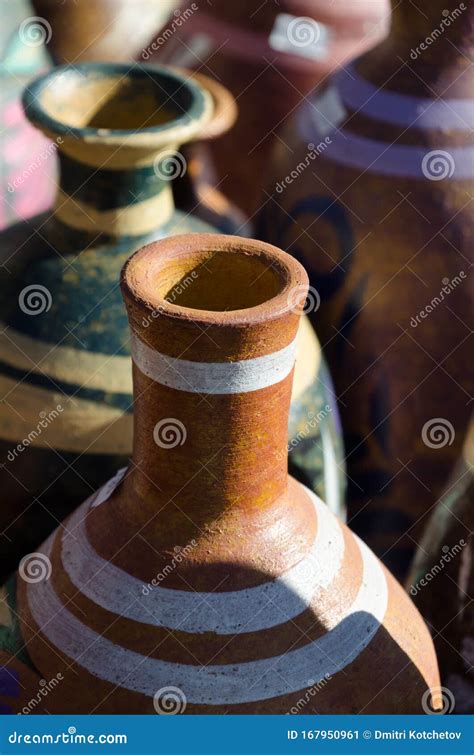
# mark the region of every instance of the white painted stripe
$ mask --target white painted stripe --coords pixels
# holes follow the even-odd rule
[[[193,393],[210,394],[232,394],[256,391],[273,385],[285,379],[291,372],[294,366],[296,355],[296,338],[287,347],[271,354],[237,362],[213,363],[196,362],[171,357],[152,349],[137,337],[132,335],[132,358],[139,369],[150,378],[159,383],[177,390]]]
[[[471,132],[474,125],[474,100],[457,98],[445,99],[434,99],[420,98],[377,87],[360,76],[352,65],[340,71],[335,75],[335,81],[343,103],[352,110],[377,120],[392,124],[420,129],[448,130],[452,129]]]
[[[437,174],[423,172],[424,160],[432,154],[442,154],[447,165],[447,170],[442,180],[466,180],[474,177],[474,146],[441,148],[430,151],[423,147],[387,143],[366,138],[343,130],[339,130],[330,135],[331,143],[319,158],[382,175],[428,180]]]
[[[128,470],[128,467],[123,467],[117,471],[115,475],[102,486],[93,496],[90,504],[90,508],[95,508],[101,505],[110,498],[115,490],[120,484],[124,478]],[[88,501],[90,501],[89,497]]]
[[[312,104],[304,107],[298,117],[298,127],[305,141],[317,144],[326,136],[330,139],[329,145],[321,152],[320,159],[332,161],[339,164],[381,175],[428,180],[467,180],[474,177],[474,146],[442,146],[430,151],[425,147],[384,142],[360,136],[342,128],[347,112],[339,92],[334,85],[330,85]],[[437,172],[436,168],[440,169],[441,176]],[[435,166],[437,158],[439,165]]]
[[[180,687],[190,704],[229,705],[268,699],[302,690],[340,671],[360,655],[376,635],[385,615],[388,602],[388,588],[381,564],[363,543],[357,539],[362,554],[364,567],[362,583],[355,599],[342,620],[318,640],[279,656],[242,663],[203,666],[174,663],[144,656],[114,644],[86,626],[67,610],[55,593],[50,580],[27,585],[28,601],[33,617],[46,637],[56,648],[88,671],[91,675],[116,685],[153,697],[157,690],[168,684]],[[50,548],[42,548],[45,554],[50,556]]]
[[[132,394],[132,382],[130,356],[108,354],[88,351],[46,342],[29,336],[0,321],[0,360],[20,370],[50,377],[59,382],[64,382],[90,389],[104,390],[109,393]]]
[[[88,540],[85,525],[88,502],[75,511],[67,525],[62,544],[62,560],[67,573],[73,584],[90,600],[112,612],[141,623],[192,633],[212,632],[221,635],[254,632],[278,625],[298,615],[308,607],[319,590],[326,589],[339,573],[344,555],[344,537],[338,521],[323,502],[308,490],[309,495],[316,506],[318,525],[317,535],[307,556],[279,578],[256,587],[236,591],[201,593],[170,589],[160,586],[152,588],[147,595],[143,593],[144,583],[103,559],[94,551]]]

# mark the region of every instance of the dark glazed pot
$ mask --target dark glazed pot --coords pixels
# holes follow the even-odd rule
[[[24,644],[34,667],[49,678],[62,674],[61,686],[48,695],[48,711],[60,713],[164,713],[172,700],[180,713],[285,713],[307,700],[306,713],[418,713],[439,681],[434,650],[425,624],[401,587],[362,542],[356,539],[315,495],[288,475],[286,454],[288,418],[299,321],[307,290],[307,273],[293,258],[261,242],[220,235],[189,235],[158,241],[139,250],[123,268],[122,288],[131,327],[134,392],[134,447],[132,463],[97,493],[92,495],[17,572],[16,609],[19,618],[18,645]],[[310,694],[314,684],[320,684],[316,698]],[[183,290],[182,281],[191,278],[193,282]]]
[[[239,117],[233,129],[211,144],[220,180],[219,188],[252,219],[260,204],[264,177],[276,138],[275,133],[304,97],[333,70],[362,51],[372,46],[386,34],[389,14],[388,0],[360,0],[328,2],[321,0],[241,0],[237,2],[215,0],[209,4],[182,5],[181,13],[167,23],[144,50],[144,59],[196,69],[211,75],[231,91],[239,106]]]
[[[18,557],[32,548],[80,501],[107,478],[116,465],[126,463],[131,449],[131,385],[128,326],[118,286],[120,269],[132,251],[147,241],[181,232],[211,230],[208,225],[175,209],[170,178],[183,169],[184,159],[177,147],[197,135],[212,113],[210,98],[194,83],[160,66],[151,71],[139,66],[111,64],[84,64],[59,68],[35,81],[24,93],[24,106],[29,120],[58,145],[60,176],[54,211],[8,229],[2,236],[2,278],[0,354],[2,390],[0,451],[3,464],[0,475],[5,500],[0,513],[3,575],[13,568]]]
[[[474,606],[471,598],[474,590],[474,426],[471,426],[463,456],[446,490],[434,510],[419,546],[407,585],[409,593],[431,629],[439,663],[442,683],[445,688],[443,704],[446,712],[455,712],[461,714],[474,713],[474,675],[473,671],[474,635]]]
[[[257,235],[292,252],[306,267],[322,301],[314,321],[334,379],[345,432],[350,493],[349,515],[352,526],[399,576],[405,578],[416,545],[421,536],[430,509],[441,494],[460,455],[469,418],[466,408],[474,389],[472,350],[473,294],[471,267],[473,258],[473,208],[467,199],[474,191],[474,164],[472,71],[467,55],[472,48],[473,3],[447,16],[442,1],[413,4],[405,0],[396,4],[391,37],[336,76],[300,109],[278,147],[267,201]],[[423,42],[440,25],[434,44]],[[437,431],[445,435],[445,442],[436,443]]]

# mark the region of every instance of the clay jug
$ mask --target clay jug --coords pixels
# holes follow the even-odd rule
[[[417,551],[407,585],[409,593],[431,629],[439,663],[442,683],[445,712],[474,713],[474,681],[473,674],[474,610],[471,598],[474,587],[474,545],[473,541],[474,517],[474,428],[472,424],[463,455],[445,492],[433,511]]]
[[[398,575],[405,575],[426,521],[425,515],[441,494],[461,451],[468,421],[466,405],[474,389],[469,329],[472,324],[472,285],[468,275],[473,253],[472,207],[467,199],[474,189],[472,75],[467,57],[473,12],[472,2],[446,15],[442,0],[414,5],[406,0],[395,5],[391,38],[338,74],[299,110],[276,151],[271,192],[263,213],[258,236],[282,246],[303,262],[322,301],[314,321],[334,377],[345,434],[350,492],[349,511],[351,524]]]
[[[57,142],[62,174],[54,214],[10,229],[2,238],[3,280],[1,349],[2,375],[0,434],[1,481],[6,496],[0,512],[2,576],[14,570],[20,556],[34,549],[55,526],[96,487],[105,482],[115,467],[127,463],[132,447],[131,382],[127,320],[118,289],[119,270],[131,252],[147,240],[184,232],[210,230],[210,226],[173,208],[172,178],[186,171],[186,160],[177,145],[201,133],[212,116],[209,96],[193,82],[160,66],[150,70],[101,63],[61,68],[31,86],[24,97],[29,118]],[[321,356],[320,347],[309,323],[303,320],[298,342],[300,351],[289,429],[290,460],[295,474],[326,498],[333,511],[343,514],[345,481],[342,446],[331,382]]]
[[[0,33],[0,87],[1,91],[0,112],[0,172],[2,179],[2,203],[0,207],[0,230],[20,219],[26,219],[46,210],[51,204],[53,197],[55,174],[54,146],[28,123],[21,108],[21,93],[30,80],[49,67],[46,47],[51,37],[51,29],[44,19],[33,17],[29,2],[18,0],[13,3],[3,3]]]
[[[227,0],[214,0],[213,4],[184,6],[150,41],[143,51],[143,59],[193,68],[211,75],[231,91],[238,103],[239,117],[233,129],[211,144],[221,182],[218,187],[251,218],[260,204],[264,176],[276,138],[275,131],[301,101],[329,72],[361,51],[374,45],[386,33],[389,14],[388,0],[368,0],[325,2],[321,0],[272,0],[262,3],[257,0],[248,0],[232,3]]]
[[[82,504],[31,558],[23,559],[16,577],[15,615],[19,616],[18,644],[24,643],[32,665],[42,676],[64,678],[46,701],[50,713],[165,713],[174,702],[188,713],[252,713],[317,712],[417,713],[439,682],[436,661],[428,630],[403,589],[368,549],[329,510],[318,497],[287,475],[287,428],[298,324],[307,289],[307,273],[293,258],[268,244],[229,236],[195,234],[158,241],[139,250],[124,267],[121,284],[131,328],[134,390],[134,446],[132,464]],[[194,282],[183,291],[181,282],[190,276]],[[321,685],[315,698],[310,692],[316,683]]]
[[[118,62],[134,59],[155,29],[164,24],[176,3],[171,0],[91,0],[31,0],[36,13],[48,24],[52,31],[49,49],[56,63],[74,63],[91,61]]]

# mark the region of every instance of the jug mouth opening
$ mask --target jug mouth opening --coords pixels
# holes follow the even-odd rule
[[[155,139],[158,147],[165,143],[173,143],[175,131],[177,143],[193,136],[210,117],[212,106],[209,95],[189,77],[164,66],[153,66],[106,63],[85,63],[76,66],[64,65],[37,79],[26,88],[23,97],[23,105],[27,116],[37,127],[54,135],[79,138],[89,142],[126,139],[127,145],[135,138],[143,142],[144,138],[152,144]]]
[[[307,290],[307,277],[303,267],[291,256],[268,244],[254,240],[216,234],[191,234],[174,237],[147,245],[133,255],[124,268],[122,278],[125,296],[131,296],[145,309],[158,311],[169,316],[224,325],[253,324],[294,312],[299,314],[305,302]]]

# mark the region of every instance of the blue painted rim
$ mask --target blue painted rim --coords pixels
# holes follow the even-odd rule
[[[59,135],[70,135],[79,138],[91,137],[102,138],[103,128],[69,126],[65,123],[50,116],[42,105],[41,99],[44,92],[48,87],[57,86],[62,87],[61,78],[65,76],[73,78],[82,77],[87,80],[102,78],[126,77],[139,81],[152,80],[156,83],[158,90],[173,106],[179,99],[178,106],[185,111],[164,124],[136,129],[119,129],[107,128],[107,137],[119,136],[132,136],[136,134],[146,134],[153,135],[163,133],[200,119],[206,108],[206,100],[203,90],[197,83],[165,66],[149,66],[141,64],[99,63],[84,63],[76,65],[63,65],[44,75],[37,78],[27,86],[23,93],[22,104],[26,115],[31,122],[40,128]]]

